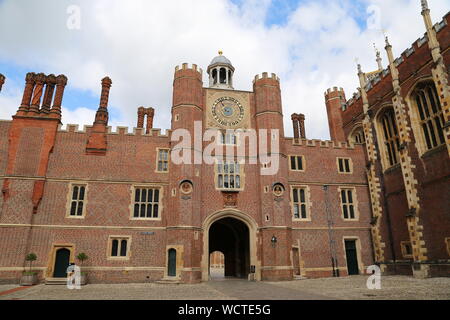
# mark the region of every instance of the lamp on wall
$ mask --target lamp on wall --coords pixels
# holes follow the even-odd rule
[[[277,241],[278,241],[276,236],[274,235],[271,240],[272,247],[275,248]]]

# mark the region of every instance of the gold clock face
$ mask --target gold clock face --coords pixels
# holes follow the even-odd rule
[[[212,107],[212,115],[214,120],[220,125],[226,127],[235,127],[241,123],[244,118],[245,114],[245,109],[237,99],[230,97],[221,97],[215,101]]]

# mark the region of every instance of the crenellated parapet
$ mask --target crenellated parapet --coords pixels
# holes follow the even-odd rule
[[[355,148],[355,144],[351,142],[341,141],[322,140],[316,139],[302,139],[290,138],[286,138],[286,141],[290,142],[293,146],[310,147],[314,148],[331,149],[343,149],[354,150]]]
[[[123,126],[119,126],[115,128],[110,126],[106,126],[106,135],[116,135],[139,136],[152,137],[165,138],[169,138],[172,131],[168,130],[163,134],[161,129],[152,129],[147,133],[145,129],[136,127],[132,128]],[[89,125],[84,125],[80,130],[80,126],[76,124],[67,124],[64,128],[61,124],[58,129],[58,132],[63,133],[72,133],[85,134],[90,133],[95,126]]]

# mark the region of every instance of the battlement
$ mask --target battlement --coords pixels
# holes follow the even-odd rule
[[[355,150],[355,144],[352,142],[342,142],[326,140],[312,139],[313,140],[307,139],[286,138],[287,141],[291,140],[292,145],[295,146],[312,147],[326,149],[342,149]]]
[[[280,82],[280,78],[274,73],[271,73],[271,75],[269,79],[269,75],[267,72],[263,72],[262,75],[259,75],[259,74],[255,76],[253,83],[255,83],[260,80],[268,79],[276,80],[274,81]]]
[[[345,94],[344,89],[342,87],[338,88],[339,87],[335,87],[331,88],[327,89],[328,90],[324,93],[325,97],[326,97],[332,93],[338,93]]]
[[[194,64],[193,63],[191,67],[190,68],[188,63],[184,63],[180,66],[176,66],[175,69],[175,73],[176,73],[183,70],[192,70],[199,73],[199,74],[203,75],[203,71],[202,68],[199,68],[198,65]]]
[[[129,132],[129,127],[119,126],[115,128],[115,131],[112,131],[113,127],[109,126],[108,125],[106,134],[111,135],[116,135],[139,136],[156,137],[165,138],[169,138],[170,134],[171,134],[171,130],[166,130],[166,134],[162,134],[162,129],[151,129],[147,135],[145,128],[134,128],[132,133]],[[80,126],[75,124],[67,124],[65,130],[61,124],[58,128],[58,132],[67,133],[76,133],[85,134],[94,127],[90,125],[85,125],[81,131]]]

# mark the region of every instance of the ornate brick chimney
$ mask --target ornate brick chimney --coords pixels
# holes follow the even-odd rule
[[[305,116],[302,114],[294,114],[291,116],[292,122],[293,120],[294,138],[296,139],[300,139],[298,138],[305,139],[306,139],[305,120]]]
[[[107,106],[108,108],[109,94],[112,83],[111,79],[109,77],[105,77],[102,81],[102,89],[99,108],[98,108],[92,130],[89,138],[87,143],[86,152],[89,155],[106,155],[107,147],[107,138],[106,136],[109,116]]]
[[[138,121],[137,128],[144,128],[145,117],[147,117],[146,134],[149,134],[152,129],[153,129],[154,109],[152,108],[147,108],[142,107],[138,108]]]

